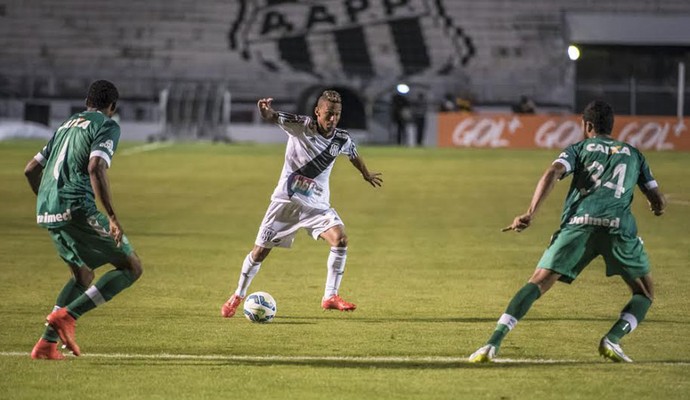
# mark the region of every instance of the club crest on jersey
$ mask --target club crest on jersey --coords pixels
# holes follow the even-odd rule
[[[391,60],[401,75],[412,76],[426,73],[446,75],[461,65],[465,66],[476,53],[472,38],[447,15],[443,0],[239,0],[239,9],[231,25],[228,37],[230,50],[238,52],[246,60],[255,60],[271,71],[293,70],[305,72],[322,79],[318,71],[329,71],[329,77],[345,79],[354,76],[369,78],[391,75]],[[441,52],[431,50],[440,47],[452,50]],[[381,36],[382,30],[390,33]],[[318,48],[312,48],[312,44],[318,44]]]
[[[338,143],[332,143],[329,148],[329,154],[334,157],[338,156],[340,152],[340,147]]]

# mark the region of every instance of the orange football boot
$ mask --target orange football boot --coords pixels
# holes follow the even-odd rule
[[[230,318],[234,316],[238,307],[245,298],[234,293],[223,305],[221,309],[221,315],[225,318]]]
[[[79,356],[81,354],[80,349],[75,340],[75,331],[76,319],[69,314],[66,308],[61,308],[48,315],[46,319],[48,323],[58,334],[63,343],[75,356]]]
[[[56,342],[50,342],[41,337],[34,347],[31,353],[31,358],[34,359],[58,360],[62,360],[66,357],[58,350]]]
[[[348,302],[342,299],[339,295],[335,294],[326,299],[322,300],[321,307],[325,310],[329,310],[333,309],[343,311],[353,311],[356,309],[356,305]]]

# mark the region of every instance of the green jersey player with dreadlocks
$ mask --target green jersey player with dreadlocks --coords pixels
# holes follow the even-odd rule
[[[86,111],[74,114],[59,127],[43,149],[31,159],[25,169],[25,174],[33,191],[37,196],[37,223],[47,230],[60,256],[71,269],[72,275],[58,295],[53,311],[47,318],[47,327],[31,353],[33,359],[64,359],[57,347],[58,338],[75,356],[81,353],[74,337],[75,321],[85,313],[106,302],[137,280],[142,273],[141,263],[125,235],[114,210],[107,172],[117,147],[120,135],[119,125],[112,119],[119,95],[117,89],[111,82],[100,80],[91,84],[86,101]],[[105,264],[111,264],[116,268],[107,272],[92,286],[93,270]],[[106,214],[99,213],[94,198],[99,198]]]
[[[658,216],[663,214],[666,203],[645,159],[639,150],[628,144],[614,139],[610,136],[614,120],[612,108],[604,101],[595,101],[586,106],[582,118],[582,126],[587,138],[566,148],[546,171],[537,185],[528,212],[516,217],[511,225],[503,230],[519,232],[529,227],[537,211],[558,180],[572,174],[573,178],[564,206],[560,227],[555,233],[528,283],[515,294],[488,342],[469,357],[470,362],[489,362],[495,357],[505,336],[529,310],[532,304],[559,280],[568,283],[572,282],[593,259],[600,255],[604,258],[607,276],[620,275],[631,289],[632,297],[621,313],[620,317],[599,343],[599,354],[615,362],[632,362],[619,345],[621,338],[635,329],[644,318],[653,300],[653,287],[648,258],[641,239],[637,235],[637,227],[631,209],[634,187],[638,186],[646,197],[654,214]]]

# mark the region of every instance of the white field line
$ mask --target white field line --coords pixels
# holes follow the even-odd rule
[[[676,199],[677,195],[673,193],[668,193],[670,194],[666,194],[666,198],[669,204],[688,206],[690,205],[690,201],[681,199]]]
[[[150,143],[143,145],[123,150],[121,153],[122,156],[127,156],[140,153],[152,151],[172,146],[174,144],[171,142],[153,142],[155,143]]]
[[[167,360],[186,360],[197,361],[201,360],[214,361],[295,361],[299,362],[320,361],[366,362],[393,363],[415,363],[434,362],[449,363],[468,362],[467,357],[442,357],[438,356],[422,357],[373,356],[369,357],[363,356],[269,356],[231,355],[201,355],[164,353],[160,354],[137,354],[115,353],[110,354],[88,353],[81,356],[87,358],[126,359]],[[561,363],[571,363],[577,361],[571,360],[527,359],[496,359],[495,362],[512,363],[542,363],[546,364]],[[30,356],[28,352],[0,352],[0,357]]]
[[[442,357],[438,356],[420,357],[374,356],[369,357],[361,356],[260,356],[238,355],[201,355],[164,353],[160,354],[137,354],[115,353],[110,354],[88,353],[80,356],[86,358],[156,360],[178,360],[201,361],[238,361],[261,362],[267,361],[286,362],[358,362],[365,363],[369,362],[386,363],[408,363],[412,364],[421,363],[469,363],[466,357]],[[516,359],[500,358],[493,361],[497,363],[516,364],[542,364],[591,363],[588,361],[543,359]],[[0,357],[30,357],[28,352],[0,352]],[[643,364],[651,363],[656,364],[680,366],[689,366],[690,362],[683,361],[675,362],[659,362],[643,362]]]
[[[690,206],[690,201],[684,200],[669,199],[668,202],[671,204],[687,206]]]

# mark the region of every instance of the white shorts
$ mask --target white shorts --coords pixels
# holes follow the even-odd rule
[[[278,202],[272,201],[267,210],[258,232],[255,244],[260,247],[269,248],[277,247],[290,248],[297,232],[301,228],[306,229],[307,233],[317,240],[322,233],[335,226],[344,225],[337,213],[333,208],[325,209],[316,209],[307,207],[291,202]]]

